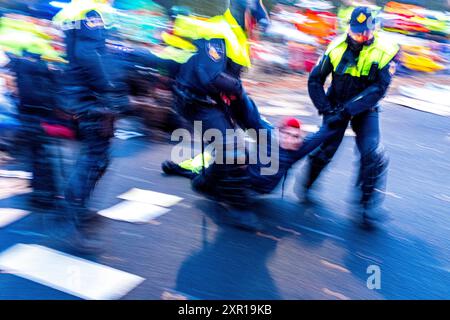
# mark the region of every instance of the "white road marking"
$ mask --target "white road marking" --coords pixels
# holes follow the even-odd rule
[[[450,117],[450,107],[446,105],[433,103],[425,101],[422,101],[415,99],[398,95],[394,95],[386,97],[385,101],[402,106],[414,109],[421,111],[443,116]]]
[[[32,178],[32,173],[23,171],[18,171],[4,170],[0,170],[0,177],[9,178],[14,178],[31,180]]]
[[[329,268],[337,270],[344,273],[350,273],[350,271],[344,267],[341,266],[330,262],[322,259],[320,261],[322,265],[323,265]]]
[[[4,227],[24,217],[30,213],[29,211],[22,210],[18,209],[8,208],[0,208],[0,228]]]
[[[450,202],[450,196],[448,196],[444,194],[437,194],[439,195],[434,195],[435,198],[443,201]]]
[[[183,198],[169,194],[161,193],[149,190],[145,190],[136,188],[133,188],[127,192],[118,196],[118,198],[131,201],[142,202],[146,203],[160,206],[165,207],[169,207],[174,205],[183,200]]]
[[[110,208],[103,210],[99,211],[98,214],[111,219],[129,222],[134,223],[147,223],[152,220],[170,211],[169,209],[164,208],[154,205],[142,202],[130,201],[124,201]]]
[[[38,245],[17,244],[1,254],[0,255],[0,269],[24,278],[79,297],[84,299],[99,300],[107,300],[118,299],[124,295],[145,280],[144,278],[103,265],[79,258]]]
[[[327,288],[323,288],[322,291],[326,294],[334,297],[340,300],[350,300],[350,298],[338,292],[333,291]]]
[[[114,136],[119,139],[123,140],[127,140],[133,138],[143,136],[143,134],[137,132],[129,131],[119,129],[114,132]]]
[[[0,200],[8,198],[15,196],[32,192],[32,190],[29,185],[29,182],[26,180],[14,178],[0,178]]]

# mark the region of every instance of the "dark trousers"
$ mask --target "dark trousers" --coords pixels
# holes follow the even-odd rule
[[[58,194],[56,179],[55,168],[53,164],[54,156],[51,151],[50,145],[51,141],[41,126],[42,117],[29,114],[21,114],[20,117],[22,125],[22,134],[26,144],[28,147],[29,157],[29,161],[33,177],[31,184],[33,189],[33,200],[51,203]]]
[[[81,222],[92,218],[91,213],[87,208],[87,203],[97,183],[104,174],[110,162],[110,157],[109,153],[110,145],[110,141],[113,135],[113,127],[114,123],[111,115],[105,114],[103,115],[87,115],[83,116],[78,119],[78,141],[80,146],[79,153],[75,166],[69,179],[66,188],[65,195],[69,208],[76,219]]]
[[[352,118],[351,122],[351,126],[356,135],[356,143],[360,156],[360,168],[357,185],[361,187],[362,194],[361,197],[361,205],[366,206],[373,203],[376,189],[385,187],[381,183],[383,182],[387,168],[387,159],[380,145],[379,112],[375,110],[369,110],[358,115]],[[322,171],[332,159],[343,139],[348,123],[336,130],[335,134],[330,137],[310,156],[308,177],[305,182],[305,187],[310,188],[316,180]],[[327,120],[325,116],[324,123]]]
[[[214,129],[222,135],[221,140],[218,141],[214,138],[216,156],[215,162],[211,165],[192,181],[193,187],[198,190],[213,196],[218,200],[223,201],[236,208],[245,208],[249,201],[250,181],[246,171],[246,166],[237,162],[239,157],[245,156],[245,150],[240,150],[235,143],[235,139],[227,139],[227,130],[232,130],[236,128],[236,121],[232,117],[227,107],[219,104],[206,104],[191,102],[187,102],[182,99],[178,98],[176,108],[183,117],[190,121],[202,121],[202,139],[208,134],[207,130]],[[209,143],[207,136],[204,143]]]

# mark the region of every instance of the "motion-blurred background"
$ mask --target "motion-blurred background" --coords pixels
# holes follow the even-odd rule
[[[157,192],[153,197],[176,196],[177,201],[151,222],[139,226],[112,221],[101,232],[107,243],[107,253],[92,259],[97,263],[138,275],[147,280],[141,283],[133,278],[127,290],[108,291],[109,286],[99,296],[103,298],[148,299],[196,298],[205,299],[398,299],[449,298],[450,278],[449,162],[450,152],[450,80],[450,2],[444,0],[373,1],[285,1],[264,0],[272,22],[266,30],[256,27],[248,28],[253,66],[243,76],[244,85],[264,116],[274,123],[287,115],[302,119],[304,131],[317,131],[321,120],[311,102],[307,90],[308,73],[334,37],[345,31],[353,6],[370,5],[377,12],[379,31],[401,44],[400,60],[393,83],[382,103],[381,123],[384,143],[391,159],[386,205],[393,218],[376,233],[363,232],[350,222],[347,201],[354,182],[354,134],[349,128],[342,146],[321,183],[320,206],[308,209],[299,205],[292,191],[293,175],[287,178],[284,199],[276,192],[258,208],[269,227],[265,234],[252,234],[225,227],[212,218],[217,210],[193,192],[185,179],[161,176],[160,164],[171,155],[170,132],[180,126],[180,119],[173,111],[169,80],[155,71],[143,68],[129,78],[132,107],[127,117],[117,122],[113,147],[113,163],[97,189],[92,202],[94,209],[101,210],[126,202],[118,196],[136,187]],[[39,215],[31,215],[25,196],[31,192],[29,170],[24,164],[26,137],[21,136],[17,113],[17,96],[14,74],[4,68],[0,68],[0,253],[19,243],[57,247],[43,233]],[[32,43],[64,58],[65,50],[62,32],[52,24],[52,18],[69,0],[0,0],[0,66],[4,65],[8,54],[18,53],[25,43]],[[170,26],[170,10],[175,6],[197,6],[199,1],[115,0],[113,6],[109,43],[157,50],[165,45],[160,33]],[[34,283],[3,271],[0,275],[0,299],[73,299],[75,295],[63,284]],[[44,276],[59,268],[66,271],[66,259],[53,261],[47,251],[38,251],[33,261]],[[71,167],[75,154],[70,141],[54,145],[57,165]],[[369,290],[366,285],[368,265],[380,265],[382,272],[382,290]],[[84,266],[80,271],[86,286],[76,292],[91,293],[102,286],[94,281],[99,274]],[[215,11],[213,0],[210,6],[201,9]]]

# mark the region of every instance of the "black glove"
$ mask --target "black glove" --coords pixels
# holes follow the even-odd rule
[[[331,115],[326,118],[326,124],[327,124],[329,128],[334,129],[344,126],[346,126],[351,117],[351,116],[346,109],[344,109],[332,115]]]
[[[329,116],[333,115],[337,115],[336,114],[344,109],[344,107],[342,104],[338,104],[334,105],[328,104],[328,106],[327,107],[320,110],[319,111],[319,115]]]

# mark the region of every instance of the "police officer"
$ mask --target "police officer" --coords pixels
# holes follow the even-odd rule
[[[106,61],[107,53],[106,47],[107,27],[107,13],[110,8],[106,0],[74,0],[54,17],[54,21],[62,26],[65,34],[65,41],[68,64],[64,77],[64,91],[61,95],[61,101],[65,106],[66,111],[70,112],[77,123],[77,137],[80,145],[79,154],[73,171],[67,183],[65,194],[69,213],[74,217],[73,221],[76,228],[72,241],[79,249],[88,251],[98,249],[100,244],[94,232],[101,218],[87,207],[90,196],[96,184],[106,171],[110,161],[109,153],[110,141],[113,135],[114,116],[117,110],[117,106],[115,99],[115,89],[108,73]]]
[[[13,20],[3,16],[0,20],[0,44],[9,56],[10,63],[5,67],[14,72],[18,98],[18,115],[21,125],[21,136],[26,140],[25,145],[29,153],[26,158],[30,160],[31,171],[33,175],[32,184],[33,191],[30,201],[33,207],[39,209],[48,209],[53,208],[58,195],[57,178],[52,161],[52,154],[50,150],[50,140],[41,123],[56,121],[56,111],[57,107],[55,99],[55,79],[56,73],[50,62],[63,61],[58,52],[53,49],[49,41],[40,36],[39,29],[32,23]]]
[[[33,174],[32,184],[33,192],[31,196],[31,205],[36,208],[45,209],[52,208],[58,195],[56,176],[49,147],[50,141],[45,132],[42,126],[42,122],[51,120],[54,116],[55,107],[54,94],[52,90],[54,82],[53,74],[46,61],[41,59],[40,54],[24,51],[20,57],[13,58],[9,66],[15,74],[19,100],[18,109],[19,117],[22,127],[21,131],[30,154],[31,170]]]
[[[311,73],[308,82],[308,88],[311,99],[320,114],[324,116],[324,122],[337,129],[337,133],[322,144],[309,158],[307,174],[306,179],[301,183],[297,184],[297,192],[300,197],[309,200],[308,192],[322,171],[332,159],[342,141],[344,134],[349,122],[356,134],[356,144],[360,153],[360,171],[358,181],[358,185],[361,189],[360,203],[363,215],[366,222],[376,218],[377,206],[381,203],[380,190],[383,191],[388,164],[387,157],[380,143],[379,114],[379,108],[378,103],[385,95],[395,71],[395,62],[399,47],[374,32],[375,22],[371,10],[366,7],[356,7],[352,13],[348,32],[333,41]],[[327,92],[323,89],[328,74],[332,74],[332,82]]]
[[[243,129],[254,129],[271,128],[261,117],[255,105],[245,92],[240,77],[244,68],[250,66],[249,48],[242,19],[240,24],[229,9],[224,10],[223,6],[219,9],[221,13],[206,21],[200,20],[193,17],[180,17],[175,21],[174,34],[186,38],[192,39],[197,51],[187,62],[181,65],[176,78],[175,93],[177,111],[190,121],[201,121],[202,127],[202,134],[210,129],[217,129],[222,133],[223,141],[215,141],[216,160],[204,173],[205,179],[216,185],[215,189],[201,188],[199,184],[192,184],[197,191],[208,193],[218,199],[230,205],[236,219],[236,223],[243,227],[257,228],[256,216],[243,209],[248,206],[249,197],[248,192],[249,180],[242,165],[236,164],[238,158],[245,157],[245,151],[237,149],[233,142],[226,138],[227,130],[234,129],[239,125]],[[177,165],[171,162],[165,162],[162,170],[176,169]],[[241,18],[245,17],[245,11],[239,11],[235,10]],[[229,164],[221,164],[217,159],[223,155],[226,159],[220,159]],[[233,165],[227,162],[232,159]]]

